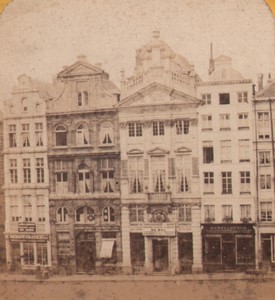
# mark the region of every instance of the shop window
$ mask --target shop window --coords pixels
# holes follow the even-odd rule
[[[153,124],[153,136],[164,136],[165,132],[164,127],[164,122],[162,121],[154,121]]]
[[[37,259],[37,264],[43,265],[47,265],[48,263],[47,248],[47,244],[45,243],[36,243]]]
[[[21,132],[22,140],[22,146],[25,147],[30,147],[30,129],[29,124],[22,124],[22,134]]]
[[[23,159],[23,182],[26,183],[31,183],[31,166],[30,159]]]
[[[179,222],[191,222],[192,220],[192,209],[191,205],[187,204],[185,205],[181,205],[179,208],[179,214],[178,219],[179,217]]]
[[[202,115],[202,131],[208,131],[212,130],[212,115]]]
[[[23,195],[23,206],[24,216],[24,220],[27,222],[31,222],[33,218],[32,217],[32,209],[31,196],[29,195]]]
[[[23,243],[23,261],[24,265],[34,265],[34,243]]]
[[[45,179],[44,168],[44,159],[42,158],[36,158],[36,177],[37,183],[44,183]]]
[[[128,123],[128,133],[129,137],[141,137],[143,134],[143,128],[141,123],[135,122],[130,122],[132,123]]]
[[[251,205],[240,205],[240,217],[241,215],[240,221],[244,222],[245,223],[251,221]]]
[[[190,124],[189,120],[176,120],[176,131],[177,135],[187,135],[189,132]]]
[[[241,172],[240,173],[240,192],[241,194],[246,193],[250,193],[250,183],[251,179],[250,176],[250,172],[248,171],[243,172],[245,171]]]
[[[95,218],[95,214],[93,209],[89,207],[79,207],[76,211],[76,222],[79,223],[90,223],[94,222]]]
[[[261,202],[260,205],[260,211],[261,217],[261,221],[266,221],[271,222],[272,220],[272,202]]]
[[[89,135],[88,126],[85,124],[81,124],[77,127],[76,134],[76,144],[79,146],[84,146],[89,144]]]
[[[9,146],[10,148],[14,148],[17,147],[16,131],[16,125],[12,124],[14,125],[9,125]]]
[[[102,145],[112,145],[114,143],[113,126],[111,123],[106,122],[101,125],[100,132],[100,140]]]
[[[203,144],[203,163],[213,163],[214,161],[214,152],[213,145],[212,141],[204,141]]]
[[[130,233],[130,246],[131,264],[135,267],[144,266],[145,260],[145,248],[144,235],[143,237],[142,233]]]
[[[241,113],[239,114],[238,115],[238,129],[244,129],[249,128],[248,117],[248,113]]]
[[[255,262],[255,243],[253,237],[254,236],[244,235],[236,235],[236,251],[237,249],[236,258],[236,264],[254,264]]]
[[[270,137],[270,121],[269,112],[258,112],[257,116],[258,116],[257,124],[258,126],[258,138],[261,140],[269,139]]]
[[[55,161],[55,168],[56,186],[56,193],[67,193],[68,191],[68,165],[66,161]]]
[[[204,174],[204,194],[213,194],[214,192],[214,172],[206,172],[202,173]]]
[[[130,189],[130,193],[136,194],[137,193],[142,193],[143,191],[143,186],[144,166],[144,161],[142,157],[129,157],[128,163],[129,169],[129,177]]]
[[[89,193],[93,192],[93,181],[92,174],[86,165],[83,164],[79,166],[78,171],[78,193]]]
[[[221,140],[220,143],[220,151],[221,163],[231,163],[232,161],[231,140]]]
[[[204,100],[204,104],[209,105],[211,104],[211,94],[203,94],[201,95],[203,102]]]
[[[204,212],[205,222],[214,222],[215,220],[215,206],[213,205],[204,205]]]
[[[205,238],[205,248],[204,252],[205,256],[205,263],[217,264],[221,264],[222,262],[222,255],[221,250],[222,252],[221,240],[221,236],[219,235],[207,235]]]
[[[220,129],[221,131],[225,130],[229,130],[231,129],[230,124],[230,114],[220,114]]]
[[[230,94],[228,93],[223,93],[219,94],[219,104],[221,105],[225,105],[230,104]]]
[[[223,222],[231,222],[233,219],[233,209],[232,205],[222,205],[222,218]]]
[[[129,218],[130,222],[144,222],[144,211],[145,213],[144,207],[143,207],[139,205],[134,205],[129,208]]]
[[[271,152],[269,151],[259,151],[259,164],[262,165],[270,165],[271,161]]]
[[[153,178],[153,188],[154,192],[165,192],[166,188],[166,157],[162,156],[158,156],[160,157],[152,157],[151,159],[151,163]]]
[[[66,128],[62,125],[60,125],[56,127],[55,132],[55,138],[56,146],[67,146],[67,132]]]
[[[102,212],[103,220],[103,222],[114,222],[115,220],[115,211],[113,207],[108,207],[110,206],[106,207],[105,207]]]
[[[221,172],[222,178],[222,194],[232,194],[232,172]]]
[[[65,207],[59,207],[57,210],[57,222],[60,223],[67,223],[69,219],[68,216],[68,209]]]
[[[115,179],[114,164],[114,160],[112,159],[101,159],[100,163],[101,163],[100,167],[101,175],[101,184],[102,192],[107,193],[111,193],[115,192]]]
[[[11,184],[18,183],[18,179],[17,166],[17,159],[11,159],[9,160],[10,182]]]
[[[239,92],[237,93],[238,99],[238,103],[248,103],[248,92]]]
[[[39,146],[43,146],[43,123],[35,123],[35,136],[36,144],[37,148]]]
[[[271,189],[271,175],[269,174],[261,174],[260,177],[260,189]]]

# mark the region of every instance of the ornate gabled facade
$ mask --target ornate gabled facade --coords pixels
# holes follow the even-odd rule
[[[158,273],[163,272],[171,274],[193,270],[201,270],[200,202],[197,142],[197,108],[202,102],[195,97],[195,83],[198,79],[193,67],[183,58],[178,55],[165,43],[159,39],[159,32],[154,32],[153,41],[137,51],[134,75],[128,79],[122,78],[122,97],[118,107],[119,115],[121,155],[121,200],[122,210],[121,214],[122,230],[123,265],[125,270],[146,273]]]
[[[199,157],[200,171],[201,209],[203,265],[205,271],[224,270],[239,270],[255,267],[255,225],[256,221],[254,161],[253,156],[253,117],[251,100],[252,96],[252,81],[245,78],[231,66],[231,58],[222,55],[214,60],[210,59],[210,69],[209,82],[197,82],[197,96],[204,100],[204,105],[199,108]]]
[[[4,126],[4,166],[5,182],[4,186],[6,218],[5,225],[6,253],[8,267],[13,271],[35,269],[40,265],[51,266],[50,236],[48,190],[47,153],[46,114],[46,102],[51,97],[47,86],[36,81],[25,75],[18,77],[18,83],[12,93],[12,98],[5,103]]]
[[[59,91],[59,96],[49,103],[47,115],[50,181],[50,205],[52,256],[53,265],[58,267],[61,272],[82,272],[91,273],[104,271],[107,267],[115,269],[119,267],[122,257],[121,248],[119,176],[120,172],[118,122],[116,107],[119,92],[115,85],[108,79],[108,75],[98,66],[94,66],[87,63],[85,57],[81,56],[78,61],[58,74],[56,85]]]

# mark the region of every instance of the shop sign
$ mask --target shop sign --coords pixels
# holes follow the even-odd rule
[[[25,222],[21,222],[19,223],[18,224],[18,232],[36,232],[36,225],[35,223]]]
[[[252,225],[240,224],[228,225],[230,224],[218,224],[216,225],[212,224],[210,225],[205,225],[204,227],[204,231],[206,232],[217,233],[221,233],[225,232],[230,233],[253,233],[253,227]]]
[[[42,234],[12,234],[8,236],[11,238],[9,239],[16,240],[48,240],[48,235]]]
[[[143,235],[148,236],[175,236],[176,233],[175,228],[175,224],[163,223],[159,224],[144,224],[143,230],[142,231]]]
[[[191,224],[185,225],[179,225],[178,223],[177,230],[179,232],[190,232],[192,231],[192,227]]]
[[[130,224],[130,232],[142,232],[144,224]]]

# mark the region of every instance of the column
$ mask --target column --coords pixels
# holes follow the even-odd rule
[[[123,260],[122,264],[123,268],[123,272],[127,273],[131,273],[131,266],[130,247],[130,235],[129,216],[129,208],[126,206],[122,206],[121,216],[121,220],[122,240],[122,254]]]
[[[201,235],[200,218],[200,207],[198,206],[193,206],[192,209],[192,223],[193,243],[193,259],[192,272],[194,273],[198,272],[202,272],[202,239]]]

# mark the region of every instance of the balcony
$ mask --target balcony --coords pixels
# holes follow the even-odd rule
[[[168,204],[172,202],[171,196],[171,192],[156,192],[152,193],[148,192],[147,195],[149,204],[150,203]]]

